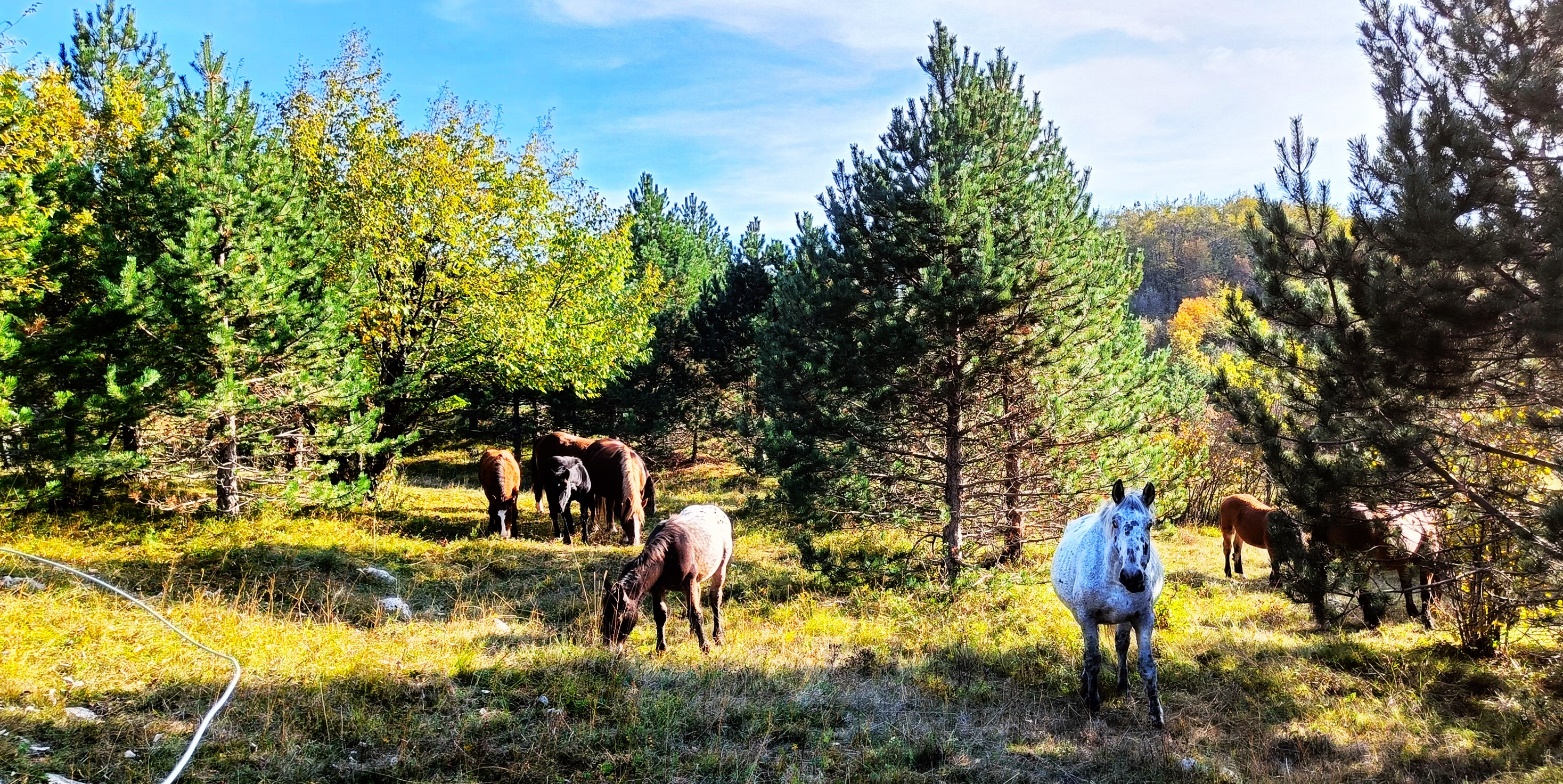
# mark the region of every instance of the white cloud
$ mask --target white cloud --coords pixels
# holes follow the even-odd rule
[[[1367,63],[1355,45],[1360,9],[1355,0],[1291,3],[1245,0],[1099,0],[985,0],[977,2],[906,0],[487,0],[530,4],[532,9],[564,25],[629,28],[652,21],[688,21],[793,52],[815,89],[788,89],[744,107],[712,107],[694,99],[669,102],[682,109],[633,118],[625,132],[682,139],[711,163],[704,181],[692,185],[728,218],[759,212],[769,223],[809,208],[852,142],[871,148],[888,118],[888,110],[912,94],[889,95],[886,84],[916,84],[913,60],[924,52],[933,18],[945,21],[965,44],[984,54],[1001,45],[1021,66],[1029,88],[1040,91],[1045,112],[1060,125],[1073,159],[1093,171],[1092,188],[1101,207],[1205,192],[1218,197],[1272,179],[1273,140],[1286,132],[1288,117],[1303,115],[1308,132],[1321,138],[1320,174],[1344,189],[1346,138],[1375,133],[1378,121]],[[907,72],[911,80],[874,77]]]

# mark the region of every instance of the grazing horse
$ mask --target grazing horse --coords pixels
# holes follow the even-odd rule
[[[1436,511],[1409,502],[1371,508],[1363,503],[1351,503],[1342,511],[1310,526],[1302,526],[1304,546],[1319,542],[1343,557],[1359,556],[1366,559],[1375,569],[1396,571],[1405,598],[1407,615],[1420,620],[1427,629],[1434,628],[1429,609],[1433,594],[1435,559],[1442,545]],[[1371,601],[1361,601],[1364,621],[1369,628],[1375,628],[1380,624],[1382,607]],[[1270,514],[1270,525],[1284,524],[1297,525],[1283,512],[1277,511]],[[1418,565],[1420,588],[1414,592],[1410,579],[1409,566]],[[1422,607],[1418,609],[1414,596],[1417,591],[1422,594]]]
[[[620,441],[612,439],[603,439],[591,444],[582,459],[590,478],[594,503],[593,518],[605,524],[610,520],[618,522],[623,535],[622,543],[637,546],[641,544],[641,531],[647,516],[655,514],[655,492],[654,483],[642,459],[632,448]]]
[[[582,541],[589,538],[592,501],[590,479],[583,463],[578,457],[548,457],[543,464],[543,472],[536,481],[543,483],[554,528],[554,537],[562,537],[564,544],[570,544],[574,530],[574,522],[570,515],[570,504],[572,500],[579,502],[582,518]],[[562,515],[564,522],[562,528],[559,521]]]
[[[479,464],[479,481],[488,500],[488,522],[487,533],[498,533],[505,539],[511,538],[511,524],[517,517],[517,502],[520,492],[521,469],[510,450],[488,449],[482,453]]]
[[[1081,628],[1084,645],[1084,665],[1081,682],[1082,695],[1093,717],[1102,703],[1098,686],[1101,657],[1099,646],[1099,624],[1115,624],[1119,694],[1128,689],[1127,655],[1131,628],[1137,637],[1139,672],[1146,689],[1150,721],[1158,729],[1165,725],[1159,698],[1156,667],[1152,653],[1152,636],[1155,624],[1154,605],[1163,587],[1164,569],[1151,540],[1150,529],[1154,522],[1151,506],[1155,497],[1155,486],[1148,483],[1140,494],[1126,494],[1121,479],[1113,484],[1111,502],[1102,502],[1097,511],[1069,522],[1055,553],[1052,568],[1052,582],[1056,595],[1070,609]]]
[[[528,466],[536,508],[539,513],[545,512],[543,501],[544,493],[542,468],[546,467],[547,458],[558,456],[583,458],[587,449],[594,443],[592,439],[581,438],[572,434],[560,431],[554,431],[538,437],[534,441],[532,454]]]
[[[1234,573],[1243,576],[1242,549],[1243,543],[1261,549],[1269,549],[1267,518],[1274,509],[1248,494],[1234,494],[1222,499],[1219,512],[1219,522],[1223,540],[1223,549],[1226,575],[1229,579]],[[1278,573],[1272,566],[1271,583],[1278,582]]]
[[[628,638],[638,619],[640,603],[647,593],[651,594],[657,630],[657,652],[666,651],[665,625],[668,613],[665,596],[669,590],[684,593],[691,628],[704,654],[712,649],[703,632],[700,604],[700,586],[708,583],[713,621],[712,637],[717,646],[723,643],[721,607],[726,574],[733,554],[732,523],[723,511],[712,505],[692,505],[658,525],[651,533],[641,553],[622,567],[618,580],[608,585],[604,579],[601,631],[604,643],[615,650],[621,647]]]

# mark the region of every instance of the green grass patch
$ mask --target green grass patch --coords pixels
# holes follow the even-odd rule
[[[473,539],[486,509],[472,476],[473,450],[455,450],[409,461],[375,512],[296,515],[268,512],[238,520],[34,515],[0,522],[5,544],[88,568],[146,597],[200,638],[241,658],[246,677],[188,774],[192,781],[679,782],[1368,781],[1558,780],[1563,663],[1547,648],[1521,648],[1494,662],[1471,662],[1451,652],[1450,638],[1393,615],[1381,631],[1315,629],[1307,613],[1266,589],[1262,553],[1252,557],[1248,581],[1221,577],[1220,539],[1207,531],[1164,531],[1157,543],[1170,570],[1156,641],[1168,732],[1149,728],[1137,675],[1126,694],[1111,694],[1099,718],[1089,722],[1078,699],[1079,633],[1048,585],[1046,546],[1015,569],[977,573],[954,595],[935,585],[898,587],[827,579],[808,569],[772,510],[747,501],[766,490],[730,466],[708,463],[662,477],[658,493],[664,515],[690,503],[716,503],[733,512],[739,537],[727,604],[728,645],[701,656],[675,603],[667,655],[655,656],[649,611],[622,657],[611,656],[596,642],[596,580],[634,553],[628,548],[546,542],[547,521],[524,505],[518,540]],[[7,782],[42,782],[50,772],[89,782],[152,782],[164,775],[226,677],[225,669],[122,602],[52,572],[6,558],[0,573],[39,578],[45,590],[0,593],[0,773]],[[410,622],[386,617],[376,601],[394,592],[414,608]],[[875,552],[860,539],[825,542],[840,552]],[[388,587],[358,570],[386,568],[399,582]],[[89,707],[101,721],[72,719],[66,707]]]

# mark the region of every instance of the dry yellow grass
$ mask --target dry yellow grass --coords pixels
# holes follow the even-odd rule
[[[649,618],[634,632],[628,657],[613,658],[595,642],[595,579],[633,553],[626,548],[543,542],[547,521],[528,511],[518,541],[470,539],[485,510],[465,451],[412,460],[376,514],[303,517],[267,514],[239,521],[124,522],[36,517],[0,523],[0,542],[87,568],[157,601],[176,622],[245,663],[246,678],[188,775],[204,781],[1372,781],[1559,780],[1563,663],[1546,650],[1519,647],[1497,662],[1468,662],[1397,614],[1382,632],[1314,630],[1306,612],[1265,590],[1264,554],[1255,552],[1247,582],[1221,577],[1220,539],[1211,531],[1166,531],[1157,541],[1171,572],[1157,640],[1168,732],[1149,728],[1137,680],[1090,722],[1076,697],[1079,633],[1047,585],[1045,550],[1017,569],[985,573],[954,596],[939,590],[832,589],[799,565],[796,551],[754,511],[734,514],[740,534],[728,608],[729,645],[701,657],[680,617],[669,622],[670,653],[654,656]],[[0,572],[44,579],[46,591],[0,594],[0,771],[6,782],[42,781],[48,771],[91,782],[158,780],[225,679],[225,669],[120,602],[51,573],[6,560]],[[664,479],[658,486],[664,514],[696,501],[738,510],[753,487],[729,467],[706,465]],[[389,591],[356,571],[364,565],[389,569],[415,614],[407,623],[384,618],[374,603]],[[67,706],[87,706],[103,718],[94,724],[67,717]]]

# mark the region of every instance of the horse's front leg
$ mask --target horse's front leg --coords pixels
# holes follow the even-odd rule
[[[665,590],[657,589],[652,592],[653,606],[653,613],[656,626],[656,649],[659,653],[666,651],[667,647],[665,635],[665,628],[668,615],[668,608],[665,600],[666,596]]]
[[[1240,537],[1234,535],[1233,548],[1233,569],[1240,578],[1245,576],[1243,568],[1242,555],[1242,547],[1243,543]]]
[[[1088,619],[1081,625],[1084,648],[1084,658],[1081,683],[1082,696],[1086,704],[1089,714],[1094,717],[1099,709],[1101,702],[1098,685],[1101,656],[1099,646],[1099,626],[1092,620]]]
[[[1431,607],[1433,591],[1433,584],[1436,580],[1436,576],[1431,568],[1424,562],[1418,568],[1422,600],[1422,620],[1426,629],[1432,630],[1435,626],[1431,613]]]
[[[562,494],[558,495],[549,494],[549,519],[553,524],[553,539],[564,539],[564,543],[570,543],[570,535],[560,524],[560,515],[570,515],[570,496]]]
[[[1154,627],[1154,611],[1148,607],[1141,615],[1135,627],[1139,660],[1139,672],[1145,685],[1149,716],[1153,726],[1159,729],[1164,728],[1164,715],[1159,699],[1157,672],[1152,649],[1152,639]]]
[[[567,487],[560,495],[556,503],[551,499],[550,503],[554,521],[554,536],[562,539],[563,543],[567,545],[571,544],[573,536],[574,524],[570,511],[571,495]],[[559,524],[562,516],[563,524]]]
[[[1115,637],[1115,644],[1117,657],[1118,673],[1117,687],[1119,695],[1126,694],[1128,687],[1128,653],[1132,624],[1128,622],[1124,622],[1117,625]]]
[[[702,653],[709,653],[711,649],[703,630],[703,620],[700,605],[700,587],[697,581],[690,579],[685,582],[684,590],[687,598],[687,612],[692,631],[698,641]]]
[[[1397,570],[1401,591],[1405,599],[1407,618],[1418,618],[1420,614],[1417,609],[1411,582],[1409,565],[1401,565]]]

